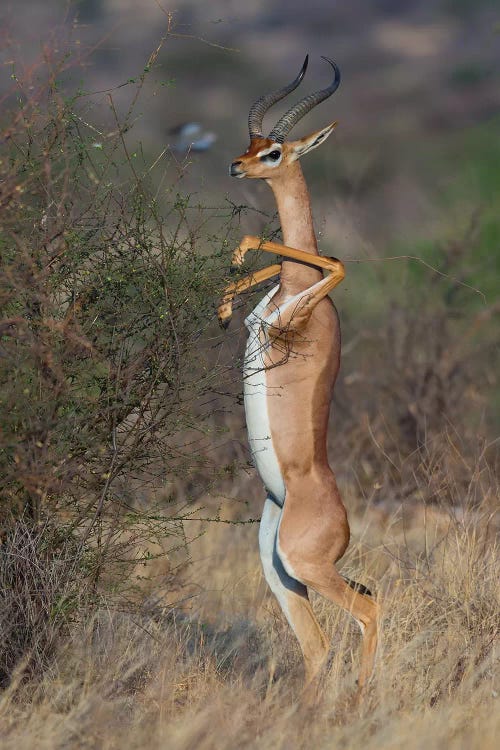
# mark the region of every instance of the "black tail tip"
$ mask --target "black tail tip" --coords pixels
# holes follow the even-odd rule
[[[373,595],[370,589],[363,585],[345,576],[343,576],[347,584],[355,591],[360,594],[372,597]]]

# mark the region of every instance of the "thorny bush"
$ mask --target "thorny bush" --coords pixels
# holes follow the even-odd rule
[[[231,211],[226,209],[217,237],[210,237],[210,215],[171,188],[158,197],[148,182],[149,168],[131,144],[130,122],[149,65],[136,84],[129,111],[121,119],[110,93],[107,98],[108,125],[91,124],[92,108],[82,95],[66,97],[58,85],[69,64],[67,56],[51,56],[21,79],[13,75],[13,90],[2,101],[0,181],[0,405],[2,416],[0,436],[0,526],[3,538],[2,566],[11,563],[14,540],[23,540],[33,553],[12,567],[15,580],[22,567],[22,580],[38,575],[11,599],[19,648],[12,647],[2,667],[4,673],[24,648],[35,647],[25,633],[31,632],[35,640],[41,621],[48,616],[53,624],[63,610],[47,600],[61,597],[72,571],[73,589],[92,592],[95,601],[104,580],[109,592],[122,587],[137,560],[137,541],[184,545],[182,521],[190,511],[168,504],[167,476],[185,475],[208,461],[196,447],[204,431],[202,402],[221,381],[221,371],[206,360],[199,344],[214,325],[214,304],[221,282],[220,263],[231,227]],[[24,627],[19,621],[22,593],[26,594]],[[71,563],[58,552],[71,541]],[[188,429],[191,437],[186,448],[176,437]],[[9,650],[12,639],[8,632],[1,646]],[[2,586],[16,588],[3,577]],[[162,512],[153,512],[155,500]],[[203,227],[203,243],[197,242]]]

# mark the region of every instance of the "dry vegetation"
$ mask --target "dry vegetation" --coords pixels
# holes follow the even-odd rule
[[[320,748],[340,747],[397,748],[493,748],[497,745],[499,722],[494,641],[498,633],[498,558],[486,501],[484,507],[463,510],[458,518],[451,512],[436,508],[384,517],[375,508],[354,517],[355,542],[346,561],[362,581],[376,581],[377,591],[384,603],[383,634],[375,678],[361,707],[355,709],[352,698],[359,639],[356,627],[340,612],[317,597],[314,604],[332,641],[332,660],[313,705],[300,702],[301,666],[296,644],[264,585],[257,556],[255,527],[214,526],[194,545],[190,584],[198,584],[202,593],[190,600],[190,606],[158,607],[149,614],[120,614],[102,610],[62,642],[46,673],[35,682],[23,681],[23,661],[2,697],[0,716],[4,748],[87,748],[233,748],[237,747]]]
[[[332,642],[332,655],[315,697],[302,698],[302,662],[294,639],[263,581],[258,558],[256,523],[242,523],[259,515],[263,490],[246,461],[234,357],[242,346],[237,314],[232,335],[221,338],[211,321],[229,247],[241,230],[232,223],[242,209],[215,214],[190,208],[190,199],[163,185],[162,201],[151,165],[143,163],[129,133],[135,104],[153,59],[136,82],[130,110],[121,118],[108,97],[109,119],[97,137],[90,107],[60,93],[68,58],[47,55],[44,67],[15,78],[2,103],[16,106],[3,122],[0,323],[1,486],[0,603],[0,740],[2,748],[173,748],[416,748],[494,748],[500,734],[498,659],[499,586],[497,532],[498,469],[494,426],[495,406],[483,417],[495,383],[495,302],[481,307],[471,289],[470,253],[495,252],[495,223],[482,235],[476,220],[439,246],[430,259],[439,272],[429,284],[407,265],[407,277],[371,274],[378,306],[354,303],[345,313],[346,361],[338,387],[331,452],[350,517],[353,541],[341,565],[346,574],[370,586],[383,603],[382,639],[375,676],[360,706],[354,700],[360,637],[354,622],[319,596],[313,604]]]

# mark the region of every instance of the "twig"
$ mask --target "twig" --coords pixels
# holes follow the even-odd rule
[[[469,289],[481,297],[485,305],[487,304],[486,297],[484,293],[479,289],[455,277],[443,272],[418,256],[408,255],[400,255],[396,256],[390,256],[379,258],[368,258],[358,259],[354,258],[344,259],[343,262],[347,263],[351,262],[355,263],[372,262],[379,262],[397,260],[415,260],[442,277],[449,279],[460,285]]]

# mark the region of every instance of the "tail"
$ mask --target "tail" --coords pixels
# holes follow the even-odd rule
[[[365,586],[345,576],[342,576],[348,585],[355,591],[360,594],[372,597],[373,595],[371,591]]]

